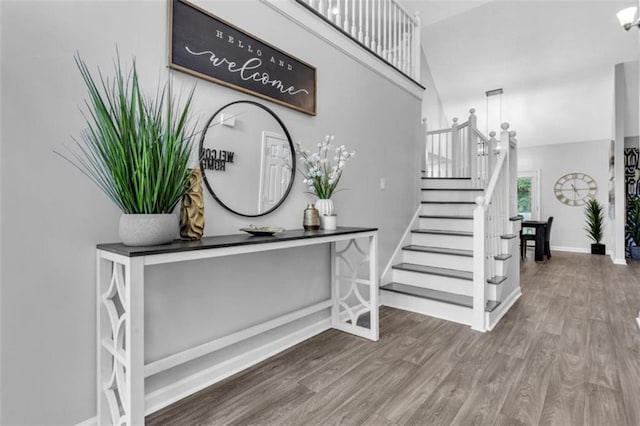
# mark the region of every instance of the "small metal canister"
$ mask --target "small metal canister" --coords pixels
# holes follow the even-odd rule
[[[320,218],[318,210],[314,206],[313,204],[308,204],[304,211],[303,222],[303,226],[305,230],[318,230],[320,227]]]

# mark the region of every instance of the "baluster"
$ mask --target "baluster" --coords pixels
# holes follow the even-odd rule
[[[376,25],[377,18],[376,11],[376,0],[370,0],[372,1],[371,8],[371,45],[370,47],[373,52],[377,52]]]
[[[391,21],[390,8],[390,0],[386,0],[384,10],[385,14],[383,23],[384,23],[385,48],[384,55],[385,60],[389,61],[390,53],[390,25]]]
[[[332,16],[332,0],[326,0],[326,6],[325,15],[330,22],[332,22],[333,21]]]
[[[341,25],[341,0],[336,0],[336,6],[334,9],[335,13],[333,18],[335,22],[336,26],[340,27]]]
[[[377,0],[378,9],[377,18],[378,35],[377,52],[379,56],[382,56],[382,4],[383,0]]]
[[[358,24],[358,39],[362,44],[363,40],[363,0],[359,0]]]
[[[406,23],[407,22],[406,15],[403,11],[401,15],[402,17],[401,24],[402,38],[401,69],[404,72],[408,74],[406,71],[406,59],[407,59],[406,55],[407,51],[406,44],[407,40]]]
[[[349,4],[348,0],[345,0],[344,5],[344,21],[342,26],[344,31],[348,33],[349,33]]]
[[[357,33],[356,24],[356,0],[351,0],[352,11],[351,24],[351,36],[355,38]]]
[[[310,6],[313,8],[314,8],[313,5],[313,0],[308,0],[307,2],[309,5]]]
[[[317,9],[316,9],[321,15],[324,14],[324,0],[319,0]]]
[[[459,177],[458,172],[459,174],[459,153],[458,148],[459,142],[458,119],[456,116],[453,120],[452,129],[451,157],[451,164],[453,173],[452,176],[455,177]]]
[[[370,46],[369,27],[369,5],[370,1],[369,0],[365,0],[365,9],[364,18],[365,22],[364,27],[365,27],[364,36],[364,43],[367,48],[371,47]]]

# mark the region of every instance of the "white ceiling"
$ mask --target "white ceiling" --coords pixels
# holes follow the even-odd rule
[[[519,132],[526,144],[557,143],[610,138],[613,64],[638,60],[640,40],[637,34],[625,32],[619,25],[615,15],[618,10],[636,4],[637,0],[616,1],[578,0],[551,1],[547,0],[447,1],[408,1],[402,2],[407,8],[421,11],[423,49],[446,114],[450,118],[457,116],[463,117],[467,109],[474,106],[481,112],[486,99],[485,91],[503,87],[503,110],[516,127],[525,133]],[[580,130],[576,129],[586,117],[591,121]],[[557,121],[568,123],[563,130]],[[539,117],[536,123],[529,122],[533,116]],[[594,85],[594,90],[584,90]]]

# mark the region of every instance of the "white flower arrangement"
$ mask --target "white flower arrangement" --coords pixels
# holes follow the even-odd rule
[[[301,171],[304,178],[303,181],[307,186],[310,193],[317,195],[319,199],[330,199],[337,187],[347,162],[355,155],[355,151],[349,152],[346,147],[342,145],[335,147],[332,143],[334,138],[332,134],[324,138],[321,142],[317,144],[318,152],[312,152],[299,142],[297,144],[297,151],[300,160],[306,170]]]

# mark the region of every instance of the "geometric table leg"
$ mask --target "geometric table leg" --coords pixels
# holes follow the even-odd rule
[[[144,425],[144,267],[142,258],[129,258],[98,251],[97,282],[98,368],[98,424],[135,425]]]

